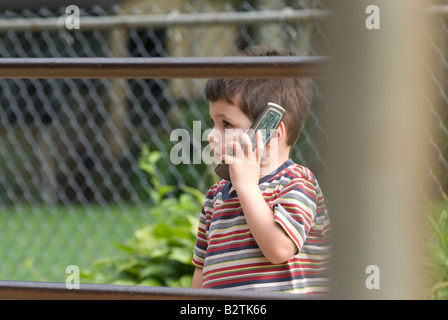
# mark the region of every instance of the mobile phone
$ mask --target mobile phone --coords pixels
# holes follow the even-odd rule
[[[256,132],[261,129],[263,136],[263,142],[264,146],[268,143],[275,129],[277,129],[281,122],[286,112],[283,107],[277,104],[270,102],[268,102],[262,112],[256,118],[247,132],[250,138],[251,142],[254,147],[256,146]],[[215,169],[215,173],[221,178],[226,180],[230,180],[229,169],[228,164],[222,163],[217,165]],[[233,151],[229,154],[232,155]]]

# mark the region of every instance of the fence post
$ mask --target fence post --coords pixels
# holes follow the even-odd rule
[[[360,0],[330,2],[332,14],[330,21],[334,57],[331,76],[334,80],[328,98],[332,111],[329,121],[331,187],[326,194],[331,213],[334,236],[333,294],[338,298],[372,299],[409,298],[419,297],[418,284],[422,276],[418,268],[419,260],[418,256],[420,223],[424,204],[422,190],[425,186],[426,172],[421,160],[428,152],[428,143],[422,127],[427,125],[428,118],[423,115],[429,108],[424,93],[429,81],[428,69],[431,65],[426,51],[430,47],[427,41],[423,5],[421,0],[370,1]],[[374,2],[376,7],[368,8]]]

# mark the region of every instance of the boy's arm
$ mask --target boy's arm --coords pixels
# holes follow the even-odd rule
[[[274,212],[267,204],[258,186],[247,186],[237,191],[243,211],[251,232],[258,245],[266,258],[273,264],[279,264],[284,262],[293,256],[297,252],[297,248],[295,244],[280,225],[274,220]]]
[[[203,269],[199,267],[196,267],[196,268],[193,275],[192,288],[202,288],[202,283]]]
[[[260,174],[260,165],[261,157],[264,151],[261,132],[257,132],[256,148],[252,151],[252,146],[248,135],[243,133],[244,151],[238,154],[243,155],[243,159],[239,161],[235,161],[229,167],[232,183],[234,188],[237,192],[244,214],[250,230],[253,236],[264,255],[271,263],[276,264],[283,263],[297,253],[297,247],[294,242],[287,234],[283,228],[275,221],[274,212],[268,205],[265,200],[258,185]],[[241,148],[239,143],[234,142],[234,148]],[[228,162],[230,155],[225,155],[224,158]]]

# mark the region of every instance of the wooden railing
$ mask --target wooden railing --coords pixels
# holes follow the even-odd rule
[[[125,79],[152,78],[168,79],[173,78],[239,78],[273,78],[296,77],[317,77],[321,75],[324,66],[328,61],[328,57],[314,56],[285,56],[281,57],[211,57],[153,58],[0,58],[0,78],[18,78],[22,79],[33,78],[48,78],[52,79],[61,78],[87,78],[91,79],[108,78],[121,78]]]
[[[294,294],[260,293],[254,292],[202,289],[155,287],[115,285],[95,284],[80,284],[79,289],[67,289],[66,283],[36,282],[12,281],[0,281],[0,299],[35,300],[297,300],[299,299],[312,298],[307,296]]]

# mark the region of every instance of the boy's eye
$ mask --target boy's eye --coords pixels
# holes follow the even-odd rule
[[[223,121],[223,124],[224,128],[229,128],[233,126],[228,122],[226,121]]]

